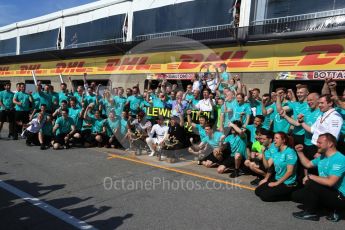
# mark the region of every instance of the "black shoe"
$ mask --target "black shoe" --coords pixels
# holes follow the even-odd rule
[[[66,144],[65,147],[65,149],[70,149],[70,148],[69,144]]]
[[[228,176],[231,178],[235,178],[240,176],[239,171],[240,170],[236,169]]]
[[[42,145],[40,147],[41,150],[45,150],[46,148],[46,146]]]
[[[18,140],[18,135],[14,135],[13,138],[13,140]]]
[[[261,180],[262,179],[258,177],[249,183],[254,186],[260,185],[259,184],[259,183]]]
[[[337,212],[335,211],[331,213],[325,218],[329,221],[334,222],[338,222],[341,218],[340,214]]]
[[[249,170],[241,169],[240,167],[239,172],[240,177],[242,175],[250,175],[251,173],[247,171]]]
[[[31,142],[27,141],[26,140],[26,145],[29,146],[31,146]]]
[[[308,212],[309,211],[302,211],[298,212],[295,212],[292,214],[295,218],[304,220],[319,221],[319,216],[317,214]]]

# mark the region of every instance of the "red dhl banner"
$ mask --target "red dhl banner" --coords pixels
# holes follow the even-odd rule
[[[329,40],[315,41],[292,43],[251,46],[229,47],[214,49],[190,50],[165,52],[102,57],[75,59],[59,61],[44,61],[29,63],[6,65],[0,65],[0,77],[31,76],[31,71],[35,70],[37,76],[58,76],[59,74],[68,75],[81,75],[85,72],[91,75],[118,74],[150,74],[169,73],[171,74],[199,72],[205,64],[213,64],[217,66],[223,63],[227,64],[229,72],[271,72],[294,71],[324,71],[331,70],[336,71],[345,69],[345,39]]]

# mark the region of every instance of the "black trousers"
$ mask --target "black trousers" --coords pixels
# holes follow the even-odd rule
[[[21,123],[25,124],[29,122],[29,115],[30,111],[15,111],[15,122],[23,122]],[[15,124],[15,129],[14,136],[17,137],[19,132],[20,134],[22,131],[22,125]]]
[[[26,130],[25,132],[26,138],[27,136],[26,143],[29,144],[33,144],[39,146],[40,144],[38,137],[38,133],[33,133],[29,131]]]
[[[304,142],[304,137],[306,136],[302,135],[297,135],[293,134],[292,137],[293,135],[294,145],[295,146],[299,144],[302,144],[303,146]]]
[[[313,212],[317,211],[320,207],[329,208],[333,210],[345,210],[345,197],[338,191],[332,188],[327,187],[319,184],[314,181],[309,180],[302,189],[295,191],[292,195],[292,200],[295,202],[304,204],[307,211]]]
[[[0,111],[0,122],[8,122],[9,124],[9,134],[13,135],[15,124],[14,121],[14,116],[15,112],[12,110],[4,110]]]
[[[256,188],[255,193],[262,201],[269,202],[283,201],[287,201],[291,200],[291,194],[295,191],[296,187],[297,186],[290,186],[286,185],[283,183],[275,187],[270,187],[267,185],[271,182],[270,181],[268,182],[263,184]]]
[[[299,187],[303,187],[303,179],[305,175],[304,172],[305,168],[309,174],[318,175],[318,169],[315,167],[310,169],[306,169],[301,163],[300,161],[297,161],[297,179],[299,186]],[[316,154],[318,150],[317,146],[313,145],[304,145],[304,149],[303,152],[309,161],[310,159],[310,161],[314,159],[314,155]]]

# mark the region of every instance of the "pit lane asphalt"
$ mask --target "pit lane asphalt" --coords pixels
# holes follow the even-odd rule
[[[234,181],[229,179],[228,175],[218,175],[214,169],[207,169],[196,165],[195,162],[187,161],[172,165],[164,162],[159,162],[147,156],[136,158],[132,155],[123,151],[100,148],[77,148],[55,151],[50,149],[42,151],[37,147],[27,147],[24,140],[15,141],[0,139],[0,180],[21,190],[62,211],[99,229],[258,229],[344,229],[344,219],[338,223],[329,223],[323,216],[319,222],[302,221],[293,218],[291,213],[298,210],[297,204],[290,202],[264,203],[256,197],[249,182],[254,177],[248,176],[243,176]],[[75,229],[71,225],[27,202],[0,187],[0,229]]]

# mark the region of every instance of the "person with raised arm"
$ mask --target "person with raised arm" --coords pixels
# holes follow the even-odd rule
[[[320,175],[307,174],[303,180],[304,186],[301,190],[295,191],[292,195],[292,200],[298,203],[302,203],[304,206],[304,210],[292,213],[294,217],[299,219],[316,221],[319,220],[318,212],[320,208],[325,207],[332,210],[326,219],[333,222],[338,222],[341,218],[340,213],[345,210],[345,156],[336,149],[336,139],[331,133],[326,133],[318,136],[317,143],[318,151],[322,155],[311,161],[303,154],[303,145],[297,145],[295,148],[298,154],[300,161],[305,168],[317,168]]]
[[[292,140],[290,140],[287,134],[283,132],[279,132],[274,135],[274,143],[278,150],[277,152],[273,154],[272,159],[275,171],[275,176],[273,177],[267,178],[267,182],[263,183],[255,189],[255,193],[261,200],[267,202],[283,201],[290,200],[291,193],[296,190],[297,182],[296,183],[297,176],[296,172],[297,166],[297,155],[294,149],[290,148]]]

